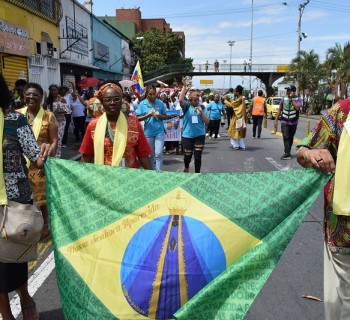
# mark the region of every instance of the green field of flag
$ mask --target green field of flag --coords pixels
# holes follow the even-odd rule
[[[65,319],[184,319],[243,319],[250,306],[276,265],[311,205],[330,177],[312,169],[266,172],[232,173],[207,173],[199,174],[150,171],[81,163],[49,157],[45,165],[49,209],[55,256],[57,278]]]

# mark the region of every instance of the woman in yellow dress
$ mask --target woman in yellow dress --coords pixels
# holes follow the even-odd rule
[[[49,156],[55,156],[56,154],[58,143],[58,125],[55,117],[53,113],[43,109],[41,103],[43,96],[43,89],[39,84],[33,83],[28,83],[25,88],[24,97],[25,97],[26,107],[18,110],[21,113],[26,116],[28,122],[32,128],[35,137],[39,145],[50,143]],[[43,170],[39,170],[27,161],[29,170],[29,177],[34,197],[34,203],[39,206],[42,212],[44,220],[44,225],[42,233],[42,238],[45,239],[49,237],[50,233],[48,219],[48,211],[46,201],[46,191],[44,171]]]
[[[235,88],[234,93],[237,97],[237,99],[229,103],[225,103],[226,107],[233,108],[234,114],[230,122],[230,125],[227,134],[227,136],[231,138],[230,140],[231,144],[231,148],[235,150],[245,150],[245,144],[243,139],[246,137],[246,129],[245,125],[247,116],[246,113],[246,106],[244,97],[242,96],[243,90],[242,86],[239,85]],[[241,118],[243,125],[241,128],[237,128],[236,124],[238,119],[240,121]]]

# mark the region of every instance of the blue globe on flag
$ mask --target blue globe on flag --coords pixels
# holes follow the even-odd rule
[[[172,214],[155,219],[145,224],[132,238],[128,245],[122,260],[121,275],[121,282],[124,295],[130,306],[138,313],[148,318],[155,319],[168,319],[173,318],[173,314],[213,279],[226,269],[226,258],[221,244],[215,234],[203,223],[193,218],[179,214]],[[204,248],[211,247],[210,251]]]

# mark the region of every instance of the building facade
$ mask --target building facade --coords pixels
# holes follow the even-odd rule
[[[144,19],[142,18],[140,8],[134,9],[116,9],[116,17],[107,16],[109,17],[99,17],[100,19],[104,19],[117,28],[121,32],[130,39],[134,37],[138,33],[145,32],[152,28],[165,31],[164,32],[177,34],[182,40],[182,44],[181,48],[179,48],[181,56],[185,59],[185,35],[183,31],[172,31],[170,24],[166,22],[165,18]]]
[[[92,43],[91,20],[91,12],[77,1],[71,0],[61,0],[63,11],[63,16],[60,22],[59,28],[60,50],[59,58],[61,74],[61,83],[70,86],[69,81],[75,83],[84,78],[93,76],[93,71],[98,68],[93,65],[92,58]]]
[[[49,83],[58,82],[60,78],[60,73],[58,59],[58,27],[61,10],[60,1],[56,0],[45,0],[40,2],[27,0],[2,0],[0,3],[0,56],[1,62],[0,71],[4,76],[10,88],[12,90],[17,79],[21,79],[39,83],[46,90]]]
[[[93,31],[92,35],[93,43],[92,53],[93,57],[93,65],[99,68],[94,70],[93,74],[95,78],[104,79],[117,80],[130,79],[130,69],[133,62],[131,58],[131,54],[129,44],[130,40],[113,27],[104,21],[92,15],[92,21]]]

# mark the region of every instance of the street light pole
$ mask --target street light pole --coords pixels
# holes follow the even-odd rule
[[[231,65],[232,53],[232,48],[235,42],[236,41],[229,40],[228,43],[230,47],[230,72],[229,85],[230,89],[232,87],[231,80],[231,69],[232,71],[231,67],[232,63]]]
[[[225,73],[224,75],[223,87],[225,90]],[[223,61],[224,66],[225,65],[227,61],[225,58]],[[224,69],[224,68],[223,67],[223,69]],[[226,69],[226,68],[225,67],[225,69]]]
[[[301,37],[301,24],[302,16],[306,6],[310,1],[311,0],[308,0],[302,4],[299,4],[299,12],[298,29],[298,50],[297,55],[299,55],[300,51],[300,43],[302,38]]]

